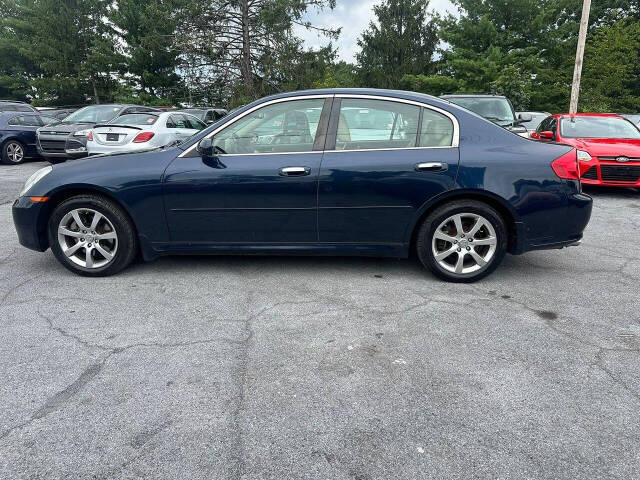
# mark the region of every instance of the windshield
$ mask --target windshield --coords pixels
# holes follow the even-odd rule
[[[640,131],[630,122],[624,119],[615,117],[576,117],[569,119],[563,119],[561,122],[561,136],[568,138],[586,138],[621,139],[640,139]]]
[[[510,124],[514,122],[514,115],[510,102],[505,98],[481,97],[451,97],[446,99],[475,113],[487,119],[496,123],[506,124]]]
[[[123,107],[117,106],[87,106],[73,113],[63,120],[67,123],[100,123],[107,122],[113,119],[121,109]]]
[[[110,124],[121,125],[152,125],[157,121],[158,117],[157,115],[147,114],[127,114],[121,116],[110,122]]]

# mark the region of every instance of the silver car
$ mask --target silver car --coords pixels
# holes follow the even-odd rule
[[[193,115],[180,112],[163,112],[161,113],[140,113],[123,115],[106,124],[97,125],[91,130],[87,143],[87,148],[89,155],[123,152],[128,152],[164,146],[188,138],[207,126]]]

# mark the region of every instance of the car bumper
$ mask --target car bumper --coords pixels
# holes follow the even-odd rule
[[[581,165],[581,184],[588,185],[614,187],[631,187],[640,188],[640,163],[636,162],[625,163],[613,162],[608,163],[594,161]]]
[[[147,150],[154,147],[147,142],[143,143],[130,143],[123,145],[105,145],[92,142],[88,142],[87,146],[88,154],[92,155],[133,152]]]
[[[519,254],[534,250],[557,249],[579,245],[583,237],[583,232],[591,217],[593,201],[591,197],[580,192],[568,194],[565,208],[545,212],[546,221],[551,225],[556,225],[561,227],[552,235],[543,237],[533,237],[533,232],[529,231],[528,226],[525,222],[516,222],[516,233],[517,240],[515,249],[512,253]]]
[[[27,248],[38,251],[44,251],[49,247],[47,237],[46,226],[46,222],[40,222],[41,214],[44,208],[47,208],[45,203],[37,202],[32,202],[29,197],[23,196],[16,199],[12,207],[12,214],[15,228],[18,235],[19,243]]]
[[[68,159],[73,159],[82,158],[87,156],[87,148],[84,140],[79,138],[67,137],[68,138],[52,137],[38,137],[37,144],[38,153],[45,158]]]

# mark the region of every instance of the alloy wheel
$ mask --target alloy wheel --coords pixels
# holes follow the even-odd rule
[[[65,256],[74,263],[82,267],[90,269],[100,268],[109,264],[115,258],[118,247],[118,237],[112,223],[106,216],[95,210],[86,208],[79,208],[70,211],[62,217],[58,227],[58,241],[61,249]]]
[[[472,213],[459,213],[449,217],[441,223],[435,231],[432,240],[432,253],[439,266],[449,272],[462,275],[476,272],[488,266],[495,255],[497,247],[497,236],[494,227],[487,219],[480,215]]]
[[[14,142],[10,142],[7,146],[6,150],[7,156],[10,162],[15,163],[21,163],[24,157],[24,152],[23,147],[19,144]]]

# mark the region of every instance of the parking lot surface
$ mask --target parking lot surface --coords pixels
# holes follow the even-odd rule
[[[235,479],[610,478],[637,478],[640,465],[640,193],[630,190],[595,190],[593,218],[581,247],[509,256],[492,276],[471,286],[439,282],[413,260],[357,258],[180,257],[135,264],[114,278],[90,279],[72,275],[48,253],[37,253],[19,246],[11,218],[11,204],[27,176],[44,163],[28,163],[19,167],[0,166],[0,468],[1,479]]]

